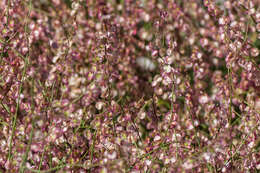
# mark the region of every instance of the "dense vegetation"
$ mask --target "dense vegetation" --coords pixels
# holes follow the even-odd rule
[[[0,172],[124,172],[162,172],[260,172],[260,166],[260,4],[258,0],[104,0],[0,0],[0,154]]]

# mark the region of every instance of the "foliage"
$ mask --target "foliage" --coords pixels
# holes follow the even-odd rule
[[[144,0],[137,1],[132,0],[2,0],[0,4],[0,86],[0,172],[141,172],[260,172],[259,138],[260,134],[260,16],[260,5],[258,0]]]

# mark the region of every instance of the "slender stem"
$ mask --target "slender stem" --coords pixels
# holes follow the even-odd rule
[[[6,12],[6,27],[8,27],[9,19],[9,12],[10,4],[10,0],[8,0],[8,2]]]
[[[90,157],[91,163],[93,162],[94,148],[96,139],[96,134],[97,132],[96,129],[93,135],[93,142],[91,148],[91,152],[90,155],[91,153]]]
[[[34,129],[35,124],[35,120],[33,120],[32,124],[32,128],[30,133],[29,142],[27,146],[26,152],[25,153],[23,157],[23,159],[21,165],[19,169],[19,173],[24,173],[25,170],[24,167],[27,160],[29,151],[31,147],[32,140]]]
[[[24,28],[26,32],[27,40],[28,52],[25,59],[25,63],[22,74],[21,82],[19,86],[18,95],[18,97],[16,105],[16,110],[14,115],[12,119],[12,130],[9,144],[8,159],[10,161],[11,161],[12,151],[12,143],[14,136],[14,134],[16,129],[16,125],[18,113],[19,111],[20,99],[22,91],[23,83],[25,76],[28,64],[29,63],[30,51],[29,35],[28,28],[28,19],[31,12],[31,8],[30,8],[29,9],[28,14],[26,18],[26,23]],[[30,7],[31,7],[32,4],[31,0],[30,1]]]
[[[12,148],[12,142],[16,128],[17,116],[18,116],[20,101],[20,97],[22,90],[22,83],[19,85],[18,98],[16,105],[16,111],[14,117],[13,115],[12,129],[11,136],[10,140],[9,145],[8,160],[10,161],[11,160]],[[28,56],[26,59],[25,66],[23,70],[22,77],[21,81],[23,81],[25,76],[26,68],[27,70],[28,60]]]
[[[44,148],[40,161],[40,163],[38,169],[39,170],[40,170],[42,165],[43,159],[45,152],[46,148],[46,144],[44,147]]]

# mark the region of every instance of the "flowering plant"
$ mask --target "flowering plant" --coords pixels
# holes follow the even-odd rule
[[[258,0],[127,0],[41,0],[37,1],[27,0],[1,0],[0,5],[0,30],[0,172],[139,172],[260,172],[260,54],[260,5]]]

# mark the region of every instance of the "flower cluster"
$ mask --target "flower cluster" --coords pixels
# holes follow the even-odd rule
[[[258,0],[139,0],[38,0],[1,0],[0,5],[0,101],[0,172],[115,172],[256,172],[260,171],[260,14],[260,4]]]

